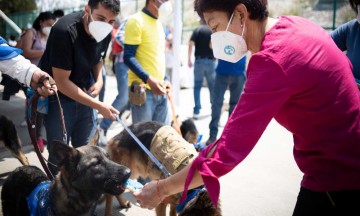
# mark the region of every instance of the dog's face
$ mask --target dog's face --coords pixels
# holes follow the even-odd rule
[[[105,193],[114,195],[118,195],[124,192],[125,188],[124,185],[130,176],[131,174],[130,169],[124,166],[118,164],[110,160],[106,151],[99,147],[91,145],[82,146],[76,149],[69,146],[59,141],[55,141],[51,144],[55,147],[56,157],[59,157],[60,161],[59,167],[61,171],[62,179],[70,184],[78,192],[84,193],[83,196],[94,194],[100,194]]]
[[[192,119],[188,119],[184,121],[183,121],[180,127],[180,129],[184,139],[188,142],[192,144],[198,143],[197,142],[197,141],[199,134],[197,130],[196,126],[193,120]]]

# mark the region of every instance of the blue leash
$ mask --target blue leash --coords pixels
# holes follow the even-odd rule
[[[129,134],[137,143],[145,152],[149,157],[157,166],[164,174],[167,177],[171,176],[171,175],[167,170],[155,157],[144,145],[131,131],[122,121],[117,114],[116,116],[115,114],[116,121],[118,121],[124,128]]]

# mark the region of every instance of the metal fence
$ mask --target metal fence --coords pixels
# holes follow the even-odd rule
[[[7,16],[14,22],[22,29],[30,28],[31,27],[33,22],[37,16],[37,11],[34,11],[30,12],[22,12],[14,13],[10,15]],[[3,21],[1,21],[1,35],[8,37],[11,35],[14,35],[15,37],[19,36],[17,32],[13,29],[8,24]]]

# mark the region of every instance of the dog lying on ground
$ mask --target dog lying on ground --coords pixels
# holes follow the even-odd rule
[[[182,169],[196,157],[197,153],[194,147],[183,139],[174,129],[157,122],[141,122],[128,127],[137,137],[154,155],[167,169],[172,174]],[[145,152],[141,148],[128,133],[124,130],[109,141],[108,146],[108,151],[111,160],[129,167],[132,171],[131,179],[137,179],[138,177],[156,179],[164,178],[163,174],[149,158]],[[206,190],[201,190],[195,197],[186,204],[182,211],[178,212],[180,216],[190,215],[205,216],[220,216],[221,212],[220,207],[216,208],[214,207]],[[170,203],[170,216],[177,216],[176,207],[179,203],[180,193],[166,198],[163,203],[156,207],[156,216],[162,216],[166,215],[166,206]],[[112,197],[107,195],[106,206],[106,210],[105,214],[108,216],[112,215]],[[130,206],[129,202],[120,196],[116,196],[121,206]],[[190,152],[187,156],[183,153]],[[178,150],[183,148],[184,151]],[[186,132],[182,135],[186,135]]]
[[[99,147],[90,144],[75,149],[59,141],[53,141],[52,144],[56,153],[56,157],[61,161],[58,165],[60,171],[53,181],[49,182],[47,176],[39,168],[32,166],[23,166],[18,168],[11,174],[8,177],[4,183],[1,194],[3,213],[4,216],[19,216],[30,215],[29,211],[33,212],[37,215],[44,215],[48,216],[61,215],[71,216],[88,215],[92,215],[98,201],[103,193],[118,195],[124,192],[124,184],[131,174],[130,170],[126,167],[113,162],[108,157],[106,151]],[[43,184],[48,184],[49,188],[43,188],[36,194],[35,199],[31,201],[31,199],[34,189]],[[35,210],[29,210],[27,202],[34,206],[38,205]]]
[[[15,157],[20,161],[22,165],[29,165],[28,159],[27,158],[23,152],[22,149],[21,143],[15,126],[13,122],[6,117],[2,115],[0,115],[0,144],[10,151],[14,157]]]

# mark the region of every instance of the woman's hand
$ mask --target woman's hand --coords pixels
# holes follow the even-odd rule
[[[154,209],[157,206],[163,201],[166,196],[164,195],[164,191],[162,185],[163,185],[165,180],[156,180],[148,183],[140,190],[135,191],[133,194],[138,203],[139,203],[140,207],[149,209],[150,210]]]

